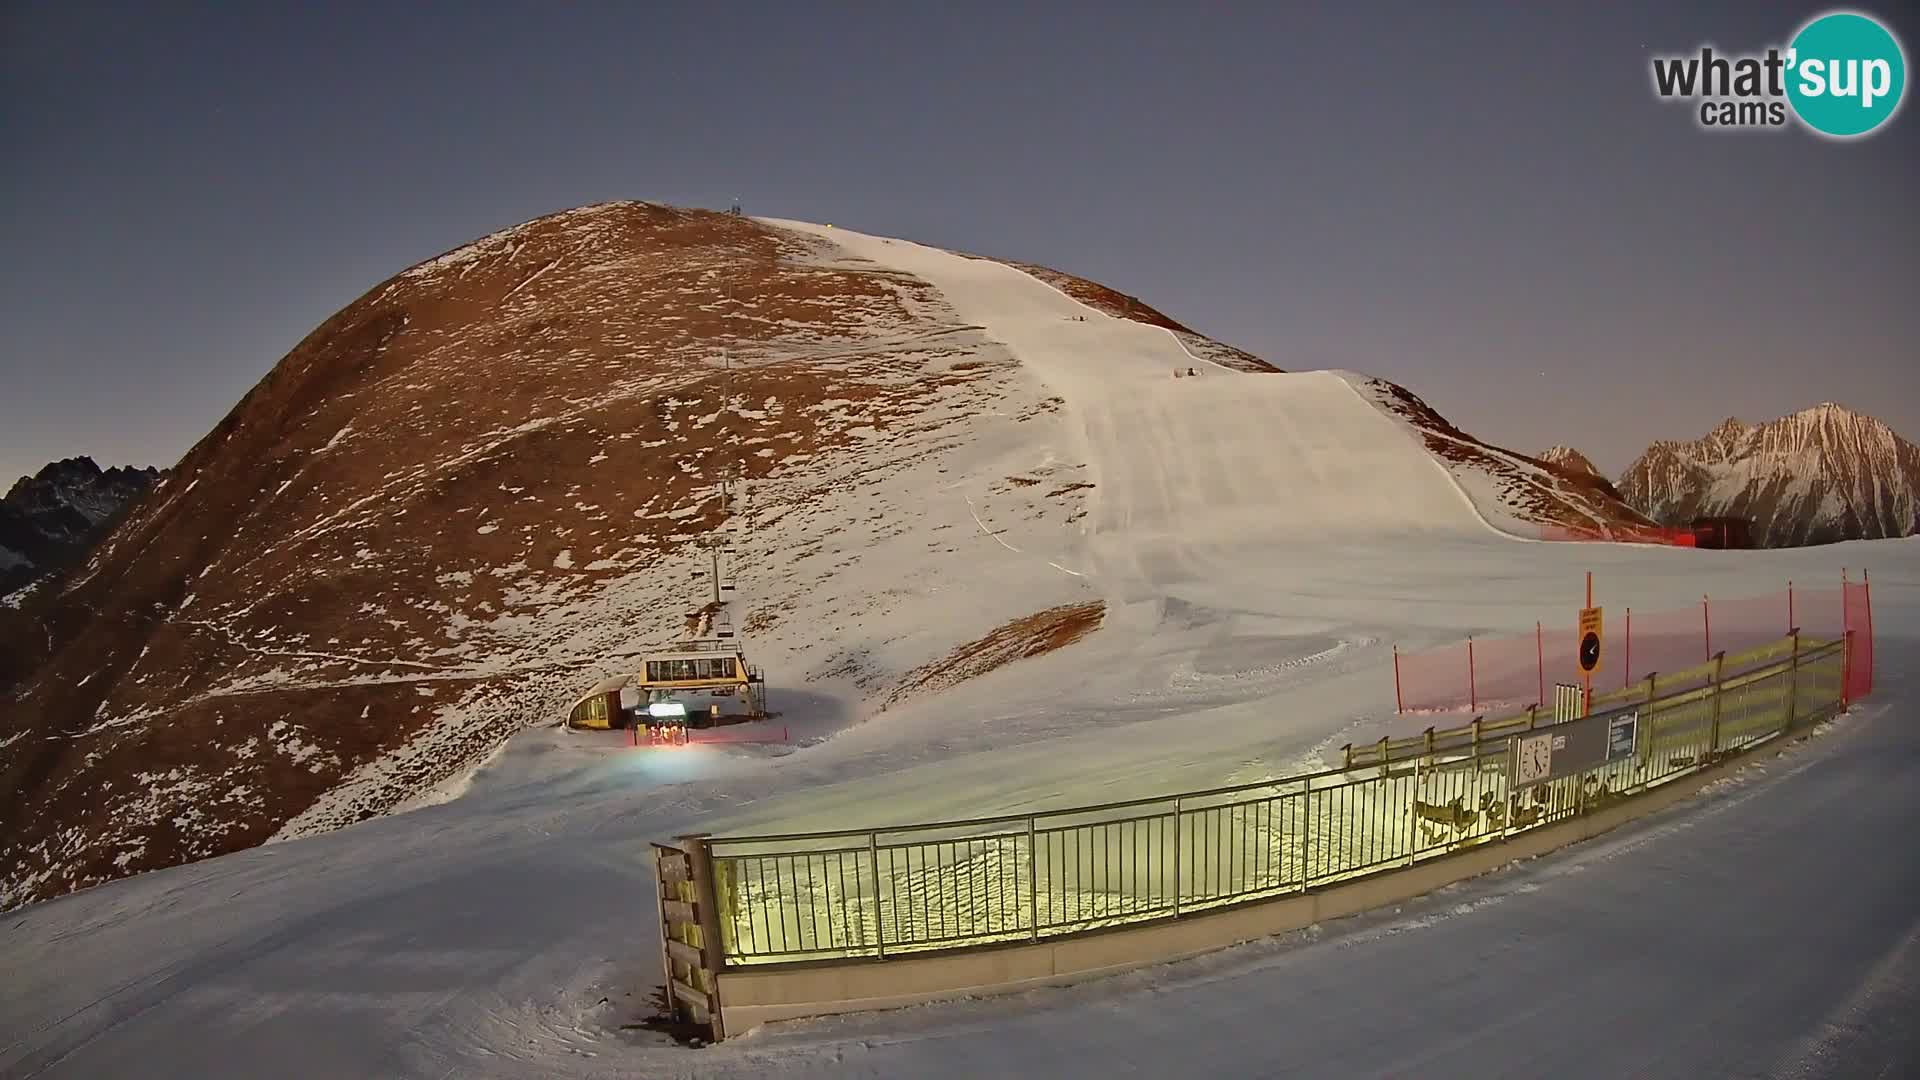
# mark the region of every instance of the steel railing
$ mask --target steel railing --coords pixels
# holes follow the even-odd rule
[[[776,835],[688,838],[705,846],[724,960],[728,966],[861,958],[1052,937],[1258,901],[1401,867],[1567,818],[1659,785],[1838,709],[1843,703],[1847,641],[1806,645],[1796,637],[1614,695],[1596,696],[1596,706],[1638,705],[1641,733],[1633,757],[1522,791],[1509,792],[1510,739],[1547,722],[1535,708],[1525,715],[1356,749],[1351,766],[1282,779],[1046,812],[897,827]]]

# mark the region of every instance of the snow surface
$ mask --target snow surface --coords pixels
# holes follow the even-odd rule
[[[1920,539],[1753,553],[1515,542],[1497,535],[1408,432],[1363,400],[1343,373],[1172,375],[1180,343],[1162,331],[1098,314],[1012,267],[797,223],[838,246],[842,258],[876,260],[920,276],[1063,401],[1056,425],[1009,448],[976,444],[959,479],[923,470],[919,532],[824,551],[871,577],[929,590],[896,612],[884,606],[779,632],[838,627],[848,653],[885,652],[930,616],[982,624],[1074,596],[1106,599],[1106,624],[1084,641],[858,722],[830,711],[829,685],[772,686],[814,717],[790,744],[630,751],[621,734],[533,730],[399,814],[156,872],[8,913],[5,978],[0,980],[0,1075],[257,1075],[264,1060],[283,1076],[1076,1075],[1207,1070],[1217,1075],[1711,1075],[1843,1064],[1912,1047],[1885,1019],[1913,998],[1920,891],[1911,850],[1920,790],[1913,782],[1912,661],[1920,655]],[[700,1052],[626,1026],[646,1016],[660,971],[648,842],[691,831],[866,826],[1048,807],[1272,777],[1323,761],[1341,745],[1426,726],[1427,718],[1394,718],[1389,650],[1526,628],[1579,607],[1589,569],[1599,602],[1649,611],[1838,577],[1840,566],[1873,569],[1882,689],[1875,703],[1802,750],[1644,828],[1390,912],[1147,972],[1009,999],[775,1026]],[[1029,469],[1040,451],[1095,483],[1080,530],[1035,526],[1019,498],[987,502],[978,477]],[[307,744],[290,728],[269,751],[296,758]],[[952,549],[931,572],[927,529]],[[991,432],[1028,432],[1011,419],[980,418]]]

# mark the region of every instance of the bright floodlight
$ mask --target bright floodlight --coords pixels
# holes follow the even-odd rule
[[[669,718],[685,719],[686,713],[685,704],[669,702],[657,702],[649,705],[648,710],[649,716],[656,719]]]

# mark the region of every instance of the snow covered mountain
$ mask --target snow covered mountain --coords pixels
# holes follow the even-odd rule
[[[1778,547],[1907,536],[1920,531],[1920,450],[1878,420],[1832,403],[1825,403],[1754,427],[1731,417],[1696,442],[1656,442],[1624,473],[1619,487],[1630,504],[1666,524],[1683,525],[1697,517],[1736,517],[1751,520],[1756,544]]]
[[[1052,649],[1131,648],[1183,617],[1167,590],[1271,564],[1300,540],[1532,536],[1543,524],[1640,521],[1607,487],[1467,436],[1402,387],[1342,372],[1282,373],[1258,358],[1205,338],[1134,299],[1071,276],[827,227],[623,202],[566,211],[499,232],[398,274],[324,322],[245,396],[87,560],[0,627],[49,655],[0,704],[0,907],[56,895],[96,882],[337,826],[433,798],[527,725],[556,722],[583,689],[681,635],[697,606],[695,542],[724,527],[737,537],[735,623],[797,742],[814,739]],[[734,517],[722,516],[718,481],[741,479]]]
[[[82,456],[51,463],[32,476],[21,476],[0,503],[0,596],[13,591],[39,575],[76,562],[105,533],[103,528],[130,503],[146,493],[162,475],[154,468],[115,467],[103,471],[90,458]]]
[[[1535,536],[1542,526],[1561,526],[1579,535],[1629,536],[1654,523],[1628,506],[1613,486],[1597,473],[1542,459],[1533,458],[1483,442],[1457,428],[1411,392],[1384,380],[1366,379],[1363,388],[1381,406],[1411,424],[1426,447],[1471,497],[1491,525],[1517,536]]]
[[[1602,474],[1585,455],[1576,449],[1556,444],[1537,456],[1539,461],[1582,475],[1604,478]]]

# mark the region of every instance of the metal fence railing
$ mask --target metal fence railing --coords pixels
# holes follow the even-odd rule
[[[1633,708],[1639,725],[1631,757],[1521,790],[1513,786],[1513,738],[1552,722],[1536,708],[1516,717],[1352,749],[1343,768],[1278,780],[1048,812],[879,829],[780,835],[686,838],[704,847],[721,951],[726,966],[867,958],[1058,936],[1242,904],[1397,868],[1555,822],[1667,782],[1843,706],[1850,639],[1811,644],[1795,637],[1596,699],[1595,708]]]

